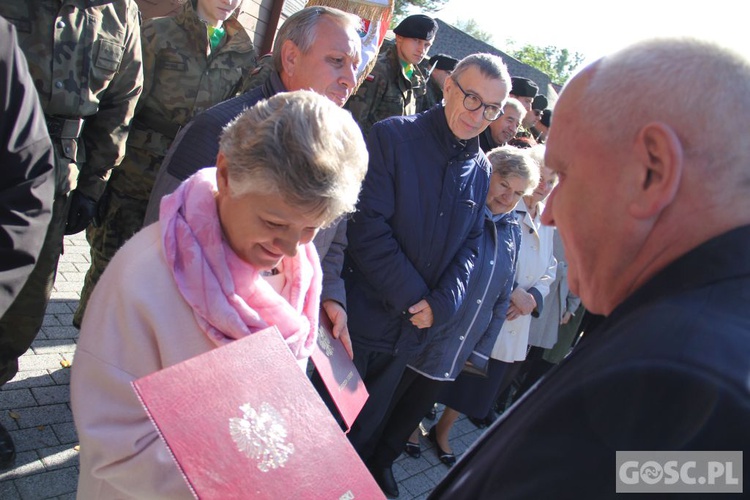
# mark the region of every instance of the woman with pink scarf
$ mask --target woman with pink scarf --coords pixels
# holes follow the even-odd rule
[[[320,263],[311,241],[319,228],[354,210],[367,165],[367,154],[362,135],[349,113],[310,91],[279,94],[243,113],[223,131],[216,167],[201,170],[182,184],[177,191],[162,201],[160,221],[141,230],[116,254],[93,293],[81,329],[71,380],[71,403],[81,447],[78,498],[191,498],[191,492],[130,386],[132,381],[273,325],[277,327],[303,370],[315,344],[321,283]]]

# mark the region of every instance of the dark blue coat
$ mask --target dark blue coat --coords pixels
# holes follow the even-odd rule
[[[504,322],[513,286],[521,240],[521,229],[514,212],[504,214],[494,222],[487,212],[485,216],[484,230],[479,247],[479,251],[471,277],[466,297],[456,317],[444,327],[431,329],[427,345],[409,367],[422,375],[435,380],[455,380],[468,359],[478,368],[486,370],[493,346]]]
[[[615,498],[616,460],[617,450],[705,450],[750,451],[750,226],[744,226],[710,240],[673,262],[623,302],[573,350],[572,354],[551,371],[482,436],[480,440],[454,467],[428,498],[516,499],[543,498]]]
[[[374,125],[367,138],[370,160],[357,211],[349,222],[347,256],[344,269],[349,317],[349,328],[354,343],[395,355],[416,352],[423,346],[430,329],[418,330],[409,323],[407,308],[426,298],[433,311],[435,328],[443,325],[455,315],[464,297],[482,232],[483,210],[489,184],[490,164],[479,148],[478,139],[458,141],[449,129],[442,105],[419,115],[389,118]]]

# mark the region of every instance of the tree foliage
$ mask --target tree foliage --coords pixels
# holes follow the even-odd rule
[[[493,39],[492,34],[481,29],[475,19],[464,20],[460,19],[455,23],[454,27],[466,33],[479,40],[492,45],[493,43]]]
[[[520,61],[536,68],[548,75],[554,83],[562,85],[569,79],[575,69],[583,62],[585,58],[583,54],[552,46],[543,47],[539,47],[527,44],[519,49],[510,51],[509,54]]]
[[[450,0],[395,0],[394,9],[394,13],[391,27],[395,27],[404,17],[414,13],[423,13],[428,15],[442,8]]]

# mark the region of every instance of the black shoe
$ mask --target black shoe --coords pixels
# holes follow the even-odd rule
[[[8,431],[0,424],[0,470],[8,469],[14,464],[16,455],[14,443]]]
[[[433,421],[436,419],[437,413],[437,404],[436,402],[426,414],[425,416],[428,420]]]
[[[409,456],[417,459],[421,457],[421,448],[419,443],[414,443],[407,441],[405,445],[404,452]]]
[[[501,402],[499,398],[493,406],[493,410],[496,414],[500,415],[505,411],[506,407],[506,402]]]
[[[368,468],[378,485],[387,497],[391,498],[395,498],[399,496],[399,491],[397,483],[393,475],[392,468],[390,467],[384,467]]]
[[[441,462],[450,467],[456,463],[456,458],[454,454],[444,451],[437,442],[435,425],[430,429],[428,434],[429,438],[434,444],[439,458]]]
[[[489,425],[487,425],[487,420],[486,418],[482,418],[468,417],[469,421],[470,421],[477,427],[481,429],[485,428]]]

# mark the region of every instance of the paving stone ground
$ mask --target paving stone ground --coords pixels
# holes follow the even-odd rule
[[[89,247],[83,233],[65,238],[65,252],[60,262],[55,285],[41,331],[29,350],[20,358],[18,375],[0,389],[0,422],[12,435],[18,451],[14,468],[0,472],[0,500],[36,500],[47,499],[70,500],[75,498],[79,469],[77,448],[78,443],[69,402],[69,374],[68,362],[73,363],[78,332],[72,325],[72,317],[79,299],[84,276],[89,264]],[[394,474],[400,486],[399,500],[425,499],[449,469],[439,461],[431,443],[425,437],[422,441],[423,454],[419,460],[403,455],[394,463]],[[454,452],[461,454],[479,437],[481,431],[463,417],[456,422],[451,435]],[[432,423],[425,420],[422,425],[428,426]]]

